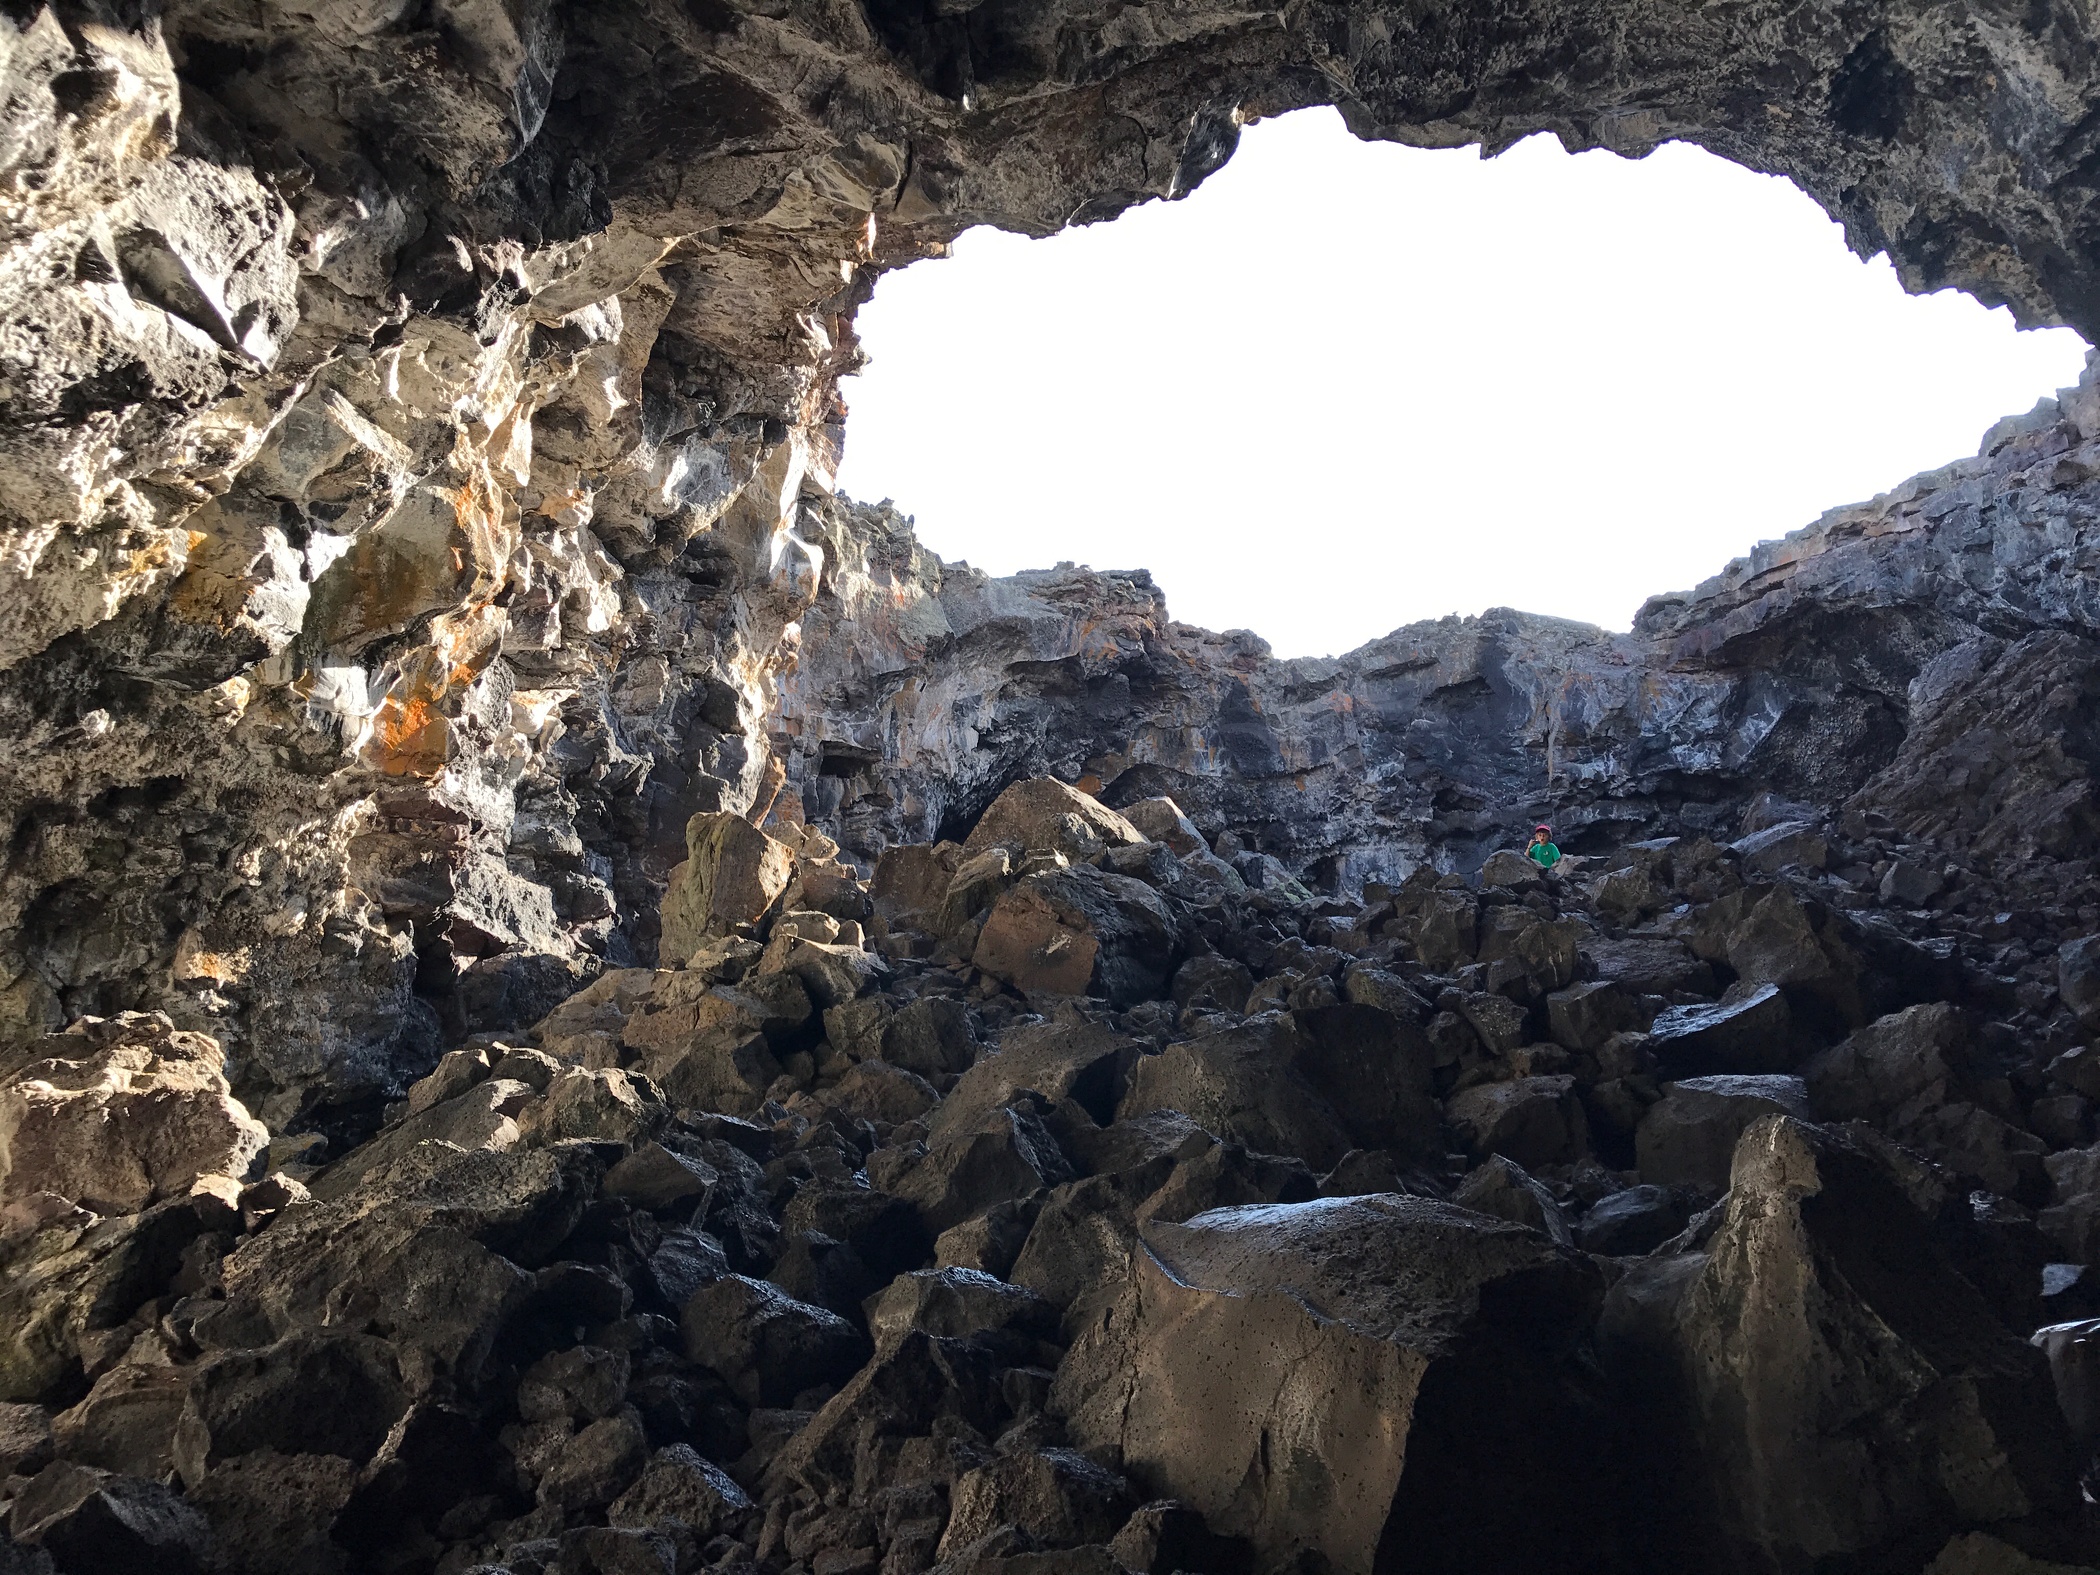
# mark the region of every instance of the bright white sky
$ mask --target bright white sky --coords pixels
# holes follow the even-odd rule
[[[1571,157],[1542,135],[1495,159],[1358,142],[1324,108],[1249,127],[1233,160],[1191,196],[1041,241],[973,230],[943,259],[885,277],[858,322],[873,365],[845,387],[852,411],[841,487],[860,499],[895,498],[931,549],[1000,575],[1061,560],[1153,571],[1176,617],[1213,628],[1253,628],[1283,655],[1336,654],[1418,619],[1507,605],[1624,628],[1645,596],[1690,587],[1751,546],[1974,450],[1989,424],[2076,380],[2086,347],[2069,329],[2027,333],[1960,293],[1905,297],[1886,259],[1860,263],[1822,210],[1793,186],[1674,143],[1637,162],[1598,151]]]

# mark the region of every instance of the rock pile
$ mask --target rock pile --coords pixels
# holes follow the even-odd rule
[[[1248,885],[1166,798],[1115,809],[1045,778],[1009,787],[961,842],[893,848],[863,881],[821,832],[699,814],[665,904],[675,966],[608,971],[524,1034],[475,1036],[448,1052],[369,1132],[266,1134],[225,1088],[214,1044],[147,1015],[81,1025],[10,1061],[3,1085],[0,1456],[9,1570],[724,1575],[1266,1575],[1270,1572],[1828,1570],[2034,1575],[2100,1566],[2091,1503],[2100,1410],[2100,1048],[2090,1044],[2092,939],[2054,949],[2061,983],[2043,992],[1942,941],[1918,915],[1833,903],[1828,871],[1879,862],[1843,824],[1631,845],[1550,878],[1496,858],[1476,883],[1427,871],[1349,902]]]

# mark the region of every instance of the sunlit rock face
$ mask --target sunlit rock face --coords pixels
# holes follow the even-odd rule
[[[1120,804],[1167,793],[1213,838],[1229,835],[1255,867],[1272,858],[1316,889],[1353,895],[1366,879],[1399,880],[1421,866],[1468,873],[1543,817],[1569,849],[1594,852],[1664,835],[1735,837],[1784,822],[1803,802],[1884,816],[1905,833],[1977,858],[2042,901],[2082,902],[2100,819],[2090,718],[2100,706],[2100,544],[2087,479],[2100,462],[2100,390],[2090,372],[2080,385],[1989,432],[1979,453],[1763,547],[1689,593],[1651,599],[1627,634],[1508,610],[1412,625],[1338,658],[1279,660],[1251,633],[1217,634],[1173,621],[1148,576],[1073,567],[996,579],[926,554],[894,511],[835,502],[818,511],[831,564],[819,599],[802,617],[800,659],[780,681],[772,737],[804,815],[865,861],[892,844],[952,835],[1013,779],[1054,774]]]
[[[1379,6],[763,4],[724,0],[311,0],[296,6],[111,1],[0,7],[0,734],[13,746],[0,782],[0,1031],[22,1040],[87,1014],[152,1008],[224,1045],[231,1082],[266,1120],[397,1090],[461,1032],[532,1021],[603,967],[654,959],[657,897],[695,811],[765,811],[786,775],[768,729],[785,666],[837,643],[841,514],[827,491],[841,433],[835,379],[856,362],[851,316],[878,274],[983,221],[1041,233],[1190,189],[1226,159],[1244,118],[1332,102],[1362,136],[1500,147],[1536,129],[1634,154],[1675,135],[1799,181],[1918,288],[1959,283],[2023,316],[2100,332],[2090,253],[2092,30],[2080,11],[1545,5],[1415,13]],[[1344,880],[1416,855],[1415,833],[1365,841],[1368,814],[1456,828],[1480,790],[1369,774],[1380,760],[1436,761],[1479,742],[1436,696],[1481,676],[1496,746],[1519,725],[1588,772],[1648,702],[1603,682],[1593,704],[1543,700],[1532,677],[1593,637],[1534,620],[1429,633],[1354,668],[1290,673],[1245,641],[1163,637],[1152,682],[1188,715],[1167,738],[1100,746],[1215,781],[1226,820],[1270,823],[1273,783],[1303,774],[1318,830],[1287,861]],[[1345,715],[1280,745],[1257,706],[1318,709],[1355,694],[1449,734],[1402,752],[1350,743]],[[1694,664],[1682,700],[1735,709],[1652,748],[1727,751],[1756,704]],[[1097,595],[1050,580],[948,619],[995,620],[994,602]],[[1368,772],[1345,792],[1321,785],[1320,766],[1359,749]],[[1132,632],[1161,616],[1135,580],[1114,594]],[[1245,696],[1212,708],[1213,673],[1244,671]],[[1650,651],[1687,612],[1663,611],[1635,645]],[[857,757],[833,748],[816,775],[845,783]],[[2022,499],[2086,482],[2029,474]],[[2003,466],[1961,484],[2013,486]]]

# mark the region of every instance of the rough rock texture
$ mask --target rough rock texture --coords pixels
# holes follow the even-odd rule
[[[1933,913],[1823,903],[1833,875],[1710,844],[1652,841],[1600,862],[1642,872],[1660,915],[1616,918],[1596,880],[1474,885],[1428,870],[1349,902],[1216,881],[1213,854],[1156,805],[1136,818],[1187,843],[1177,855],[1071,787],[1040,779],[1010,787],[988,814],[1008,895],[1045,873],[1138,888],[1178,966],[1015,978],[985,964],[978,855],[889,852],[931,895],[894,922],[858,881],[867,923],[785,904],[835,852],[809,832],[756,920],[722,922],[680,967],[610,971],[524,1032],[468,1037],[382,1112],[378,1129],[271,1141],[217,1080],[212,1042],[141,1015],[51,1036],[15,1085],[154,1098],[153,1143],[54,1146],[0,1208],[0,1551],[56,1575],[136,1570],[872,1574],[1050,1566],[1106,1574],[1532,1570],[1583,1575],[2096,1569],[2090,1279],[2100,1268],[2100,1150],[2084,1093],[2097,1078],[2077,1012],[1936,943]],[[1732,1052],[1793,1071],[1665,1080],[1669,1035],[1628,1025],[1721,1004],[1734,958],[1790,981],[1758,986],[1802,1007],[1737,1021]],[[1834,822],[1816,832],[1841,872],[1862,849]],[[1854,1028],[1831,1003],[1891,1008]]]
[[[899,515],[833,494],[855,310],[878,275],[985,221],[1040,234],[1194,188],[1256,117],[1327,102],[1362,136],[1496,149],[1535,129],[1634,154],[1676,135],[1797,180],[1917,289],[1953,284],[2097,336],[2093,22],[2076,8],[1550,0],[1417,13],[1377,4],[429,0],[9,0],[0,18],[0,816],[0,1568],[53,1571],[1090,1575],[1355,1570],[2061,1572],[2100,1560],[2080,1338],[2100,1264],[2094,889],[2100,383],[1995,427],[1978,455],[1772,544],[1616,635],[1510,612],[1411,628],[1341,658],[1278,663],[1254,636],[1173,625],[1147,579],[1067,568],[993,581],[921,552]],[[1543,814],[1582,863],[1544,880],[1501,844]]]
[[[1565,785],[1592,821],[1663,829],[1708,778],[1834,793],[1879,767],[1890,804],[1936,803],[1961,751],[1965,674],[2009,662],[2032,700],[2001,719],[2022,769],[1979,791],[1965,836],[2072,851],[2084,770],[2060,667],[2082,661],[2091,611],[2081,532],[2087,399],[1993,438],[1994,455],[1827,522],[1688,601],[1655,606],[1627,642],[1516,615],[1405,633],[1339,663],[1271,664],[1252,638],[1168,631],[1149,584],[1059,571],[1006,585],[940,571],[895,531],[830,496],[855,308],[880,273],[983,221],[1039,233],[1189,190],[1227,159],[1247,118],[1331,102],[1361,136],[1496,149],[1535,129],[1634,155],[1673,135],[1797,180],[1918,289],[1958,283],[2035,321],[2100,326],[2089,270],[2091,25],[2079,12],[1759,7],[1709,16],[1627,0],[1406,16],[1381,5],[910,6],[328,0],[298,8],[73,0],[7,10],[0,255],[0,522],[10,594],[0,641],[0,727],[20,745],[0,788],[11,853],[0,882],[0,1014],[16,1036],[145,1008],[221,1040],[236,1089],[273,1124],[396,1094],[463,1032],[529,1024],[601,969],[655,959],[660,896],[692,813],[799,804],[859,858],[966,823],[1017,776],[1158,773],[1205,822],[1326,887],[1399,874],[1435,843],[1468,868],[1500,809]],[[1899,761],[1911,681],[1949,720]]]

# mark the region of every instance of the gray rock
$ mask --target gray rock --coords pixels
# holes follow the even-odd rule
[[[1683,1075],[1790,1073],[1800,1062],[1802,1051],[1795,1038],[1787,998],[1775,983],[1734,985],[1718,1004],[1670,1007],[1657,1015],[1650,1028],[1650,1049],[1667,1070]]]
[[[682,1321],[687,1356],[717,1372],[748,1405],[782,1405],[807,1388],[840,1382],[860,1366],[867,1352],[866,1338],[846,1320],[822,1308],[797,1301],[775,1286],[739,1275],[728,1275],[702,1288],[684,1305]]]
[[[1469,1173],[1453,1194],[1452,1201],[1461,1207],[1534,1228],[1562,1245],[1573,1245],[1573,1238],[1559,1204],[1551,1192],[1515,1162],[1497,1154]]]
[[[1673,1082],[1664,1086],[1662,1099],[1647,1110],[1636,1132],[1637,1163],[1644,1184],[1665,1187],[1688,1185],[1716,1193],[1729,1188],[1730,1167],[1742,1133],[1759,1118],[1776,1112],[1807,1120],[1812,1113],[1808,1089],[1800,1078],[1785,1076],[1718,1075]]]
[[[1537,1232],[1426,1199],[1375,1197],[1211,1211],[1179,1226],[1153,1223],[1114,1317],[1090,1323],[1059,1370],[1054,1399],[1080,1448],[1115,1450],[1129,1472],[1195,1507],[1215,1530],[1252,1541],[1259,1558],[1314,1547],[1339,1570],[1368,1571],[1388,1523],[1398,1519],[1425,1557],[1455,1537],[1476,1549],[1492,1547],[1496,1568],[1562,1568],[1550,1544],[1577,1532],[1589,1511],[1564,1486],[1530,1474],[1530,1462],[1548,1456],[1584,1475],[1583,1428],[1563,1347],[1537,1337],[1595,1302],[1600,1290],[1587,1265]],[[1437,1380],[1444,1363],[1499,1365],[1503,1380],[1483,1394]],[[1439,1499],[1447,1472],[1464,1471],[1472,1488],[1464,1507]],[[1444,1393],[1468,1414],[1446,1413]]]
[[[1527,1167],[1574,1162],[1589,1152],[1588,1122],[1571,1076],[1551,1075],[1480,1084],[1452,1096],[1446,1103],[1446,1115],[1469,1149],[1480,1156],[1501,1155]]]
[[[1607,1256],[1627,1256],[1648,1253],[1683,1232],[1690,1221],[1692,1210],[1682,1190],[1645,1184],[1608,1195],[1590,1208],[1581,1221],[1579,1239],[1582,1250]]]

